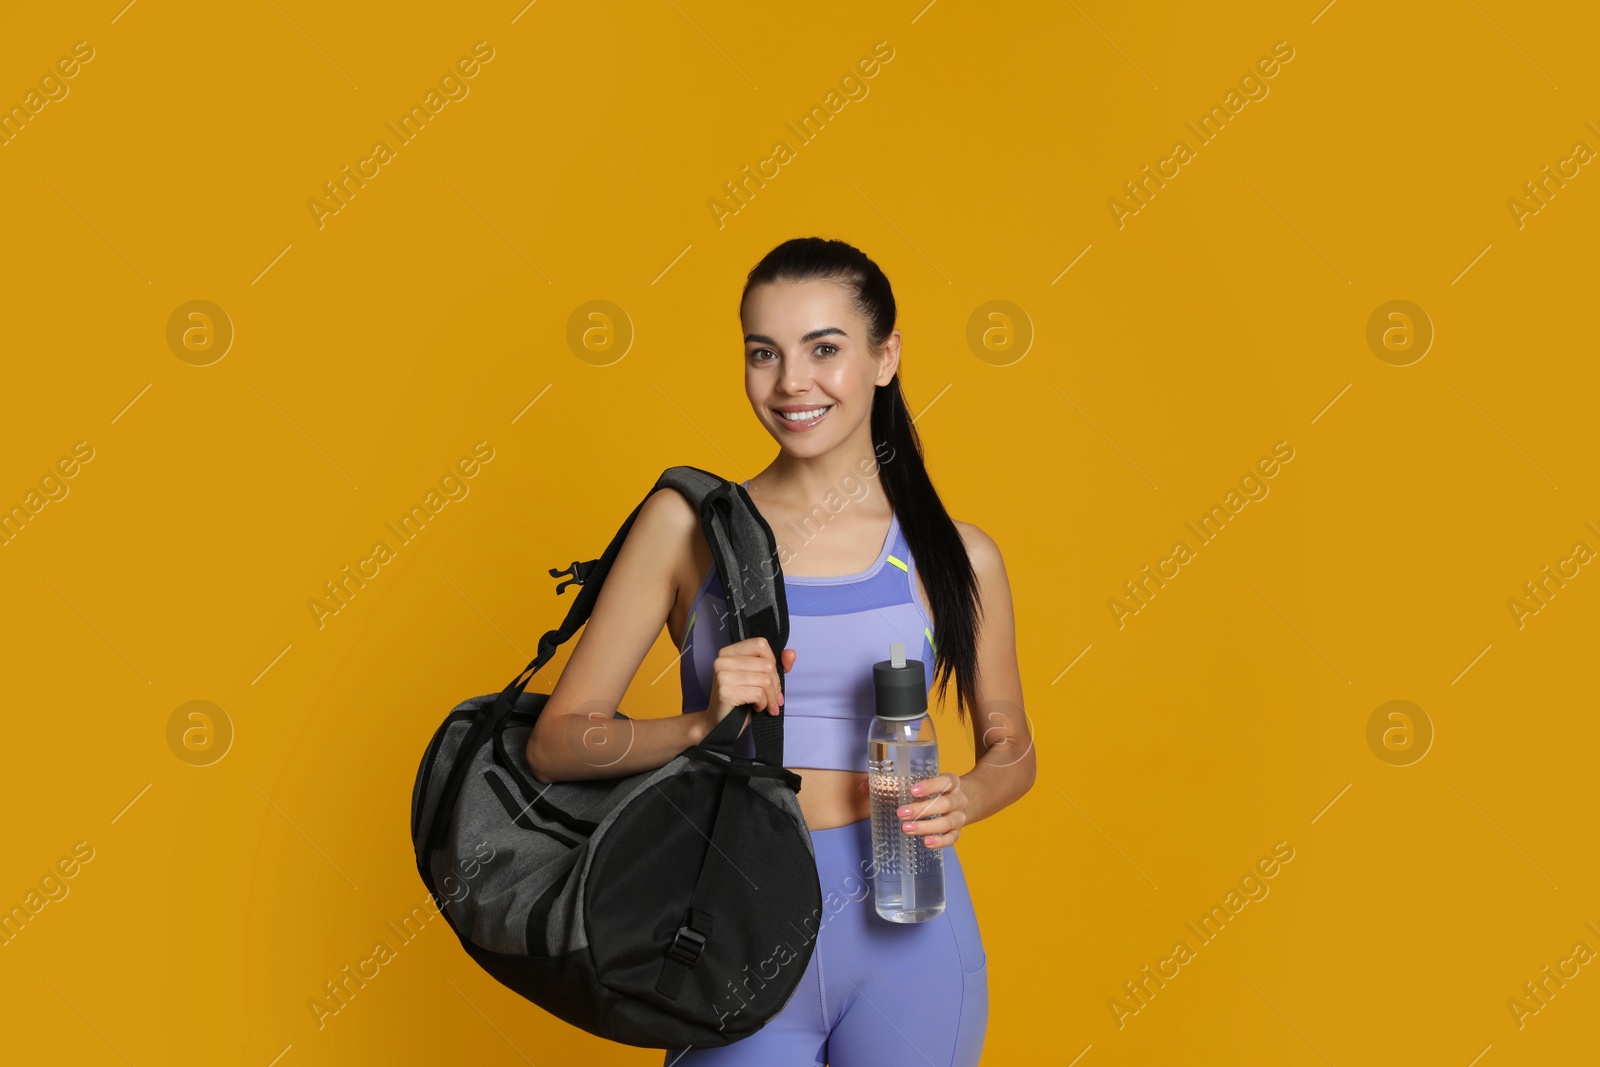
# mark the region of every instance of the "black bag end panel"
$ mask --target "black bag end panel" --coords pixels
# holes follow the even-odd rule
[[[704,1045],[722,1033],[731,1041],[754,1032],[787,1003],[809,963],[821,917],[821,893],[807,832],[796,832],[795,818],[752,789],[730,863],[718,873],[725,890],[712,917],[713,930],[677,997],[668,999],[656,990],[667,948],[685,917],[702,865],[711,858],[717,792],[694,780],[705,774],[719,780],[725,772],[695,763],[688,772],[663,779],[634,803],[649,806],[649,816],[616,823],[597,845],[587,877],[585,911],[589,948],[596,972],[618,993],[705,1027],[707,1032],[689,1043]]]
[[[526,956],[497,953],[465,941],[464,946],[472,959],[495,980],[566,1023],[592,1031],[610,1007],[594,996],[594,983],[572,982],[573,975],[582,973],[587,969],[575,958]]]
[[[729,1045],[749,1035],[712,1031],[667,1014],[646,1003],[618,997],[604,1021],[604,1032],[608,1038],[627,1044],[651,1048],[711,1048]]]
[[[628,1005],[597,982],[586,955],[577,953],[563,957],[541,957],[500,954],[469,943],[465,946],[472,959],[495,980],[555,1018],[593,1034],[604,1034],[607,1039],[648,1049],[705,1043],[708,1036],[702,1029],[643,1005]]]

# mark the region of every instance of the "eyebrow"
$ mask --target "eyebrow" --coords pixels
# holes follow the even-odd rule
[[[800,343],[805,344],[822,337],[836,334],[840,336],[848,338],[848,333],[840,328],[830,326],[816,329],[807,333],[801,337]],[[779,343],[765,334],[751,333],[746,335],[746,343],[757,342],[777,347]]]

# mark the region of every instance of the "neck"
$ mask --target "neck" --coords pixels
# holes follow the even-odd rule
[[[844,455],[842,449],[814,459],[799,459],[782,452],[765,470],[752,479],[752,490],[778,502],[791,512],[806,512],[817,506],[828,507],[830,500],[836,507],[840,499],[859,503],[868,501],[888,503],[879,479],[880,471],[874,454],[869,450],[859,455]]]

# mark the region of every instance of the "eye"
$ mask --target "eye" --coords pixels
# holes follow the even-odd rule
[[[836,354],[839,350],[837,346],[826,343],[822,343],[817,346],[816,355],[829,356]],[[824,352],[823,348],[830,351]]]
[[[747,357],[751,362],[758,363],[767,361],[762,358],[763,355],[776,355],[769,349],[755,349],[749,353]]]

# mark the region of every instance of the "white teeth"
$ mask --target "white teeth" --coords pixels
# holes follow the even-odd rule
[[[779,411],[779,415],[787,421],[810,421],[823,415],[826,411],[831,410],[831,405],[826,407],[804,412],[792,413]]]

